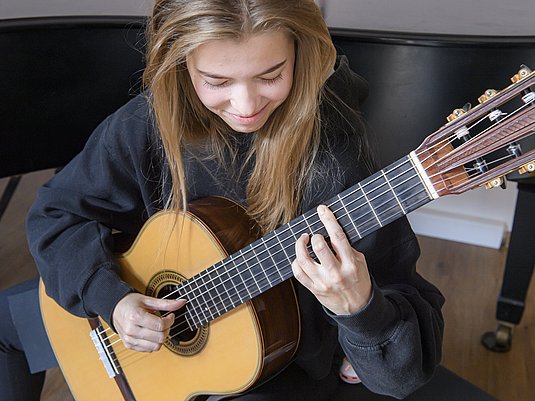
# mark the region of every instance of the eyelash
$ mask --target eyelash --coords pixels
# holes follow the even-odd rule
[[[275,84],[279,81],[283,79],[282,77],[282,73],[277,76],[273,78],[269,79],[262,79],[262,82],[270,86]],[[204,80],[203,85],[204,86],[211,89],[219,89],[223,88],[227,85],[227,81],[221,84],[214,85]]]

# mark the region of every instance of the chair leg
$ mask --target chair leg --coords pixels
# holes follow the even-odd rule
[[[4,190],[0,199],[0,221],[21,179],[22,175],[11,176],[6,187]]]
[[[481,338],[482,343],[487,349],[497,352],[508,352],[512,345],[513,329],[520,321],[523,314],[527,292],[535,266],[535,249],[533,245],[533,225],[535,221],[532,210],[535,203],[535,184],[530,182],[528,183],[518,182],[518,194],[508,253],[503,277],[502,286],[498,300],[496,311],[496,317],[498,321],[497,330],[484,333]]]

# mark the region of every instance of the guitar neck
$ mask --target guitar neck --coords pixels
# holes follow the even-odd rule
[[[321,234],[327,237],[327,233],[315,210],[310,210],[223,260],[184,282],[177,292],[189,294],[186,315],[191,329],[199,327],[273,287],[292,276],[291,263],[295,257],[294,243],[303,234]],[[333,212],[351,242],[356,241],[431,201],[433,197],[426,182],[427,178],[418,167],[416,159],[406,156],[339,194],[325,203]]]

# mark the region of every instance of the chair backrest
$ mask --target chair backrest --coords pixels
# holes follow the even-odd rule
[[[144,66],[144,37],[145,19],[141,17],[120,17],[85,16],[81,17],[52,17],[0,20],[0,120],[0,178],[44,169],[61,167],[80,151],[93,129],[107,116],[140,91],[141,77]]]
[[[6,20],[0,20],[0,137],[0,177],[62,166],[82,148],[92,130],[107,116],[139,92],[144,61],[144,35],[146,19],[142,17],[82,16],[78,17],[52,17]],[[416,148],[422,140],[446,122],[445,118],[453,109],[473,101],[491,85],[501,90],[523,62],[535,68],[535,37],[506,38],[484,37],[467,38],[441,35],[406,34],[339,29],[331,29],[332,38],[339,52],[348,56],[352,68],[370,82],[370,97],[364,104],[365,117],[377,134],[377,141],[382,164],[388,164]]]
[[[516,74],[521,65],[526,64],[535,70],[535,37],[518,37],[464,36],[371,31],[364,31],[356,29],[331,29],[332,37],[339,53],[347,55],[351,68],[369,81],[370,95],[363,105],[363,111],[370,126],[376,133],[376,139],[381,165],[386,165],[402,157],[418,147],[425,137],[429,136],[447,122],[446,117],[455,109],[470,103],[474,106],[478,104],[478,97],[488,88],[500,90],[511,84],[509,78]]]

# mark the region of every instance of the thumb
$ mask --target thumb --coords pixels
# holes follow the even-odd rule
[[[144,305],[149,308],[154,310],[173,311],[180,308],[185,305],[187,301],[184,299],[164,299],[149,297],[145,297],[143,301]]]

